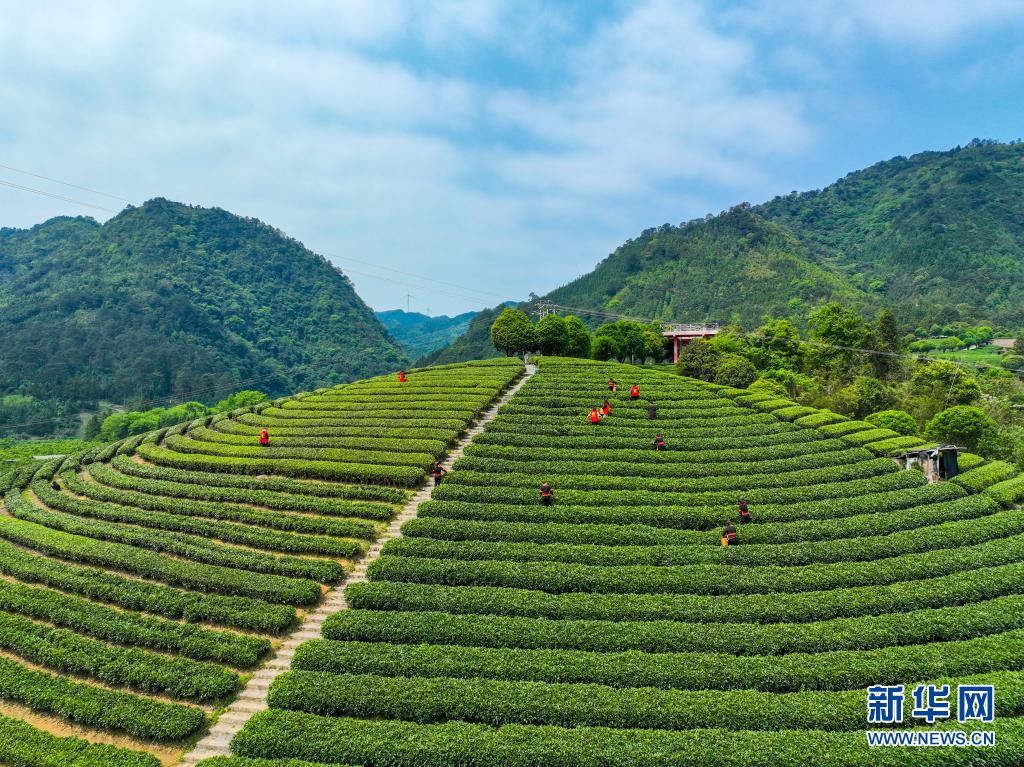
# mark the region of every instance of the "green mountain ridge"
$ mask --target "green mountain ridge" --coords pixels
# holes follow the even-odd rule
[[[785,316],[801,322],[810,308],[834,299],[865,313],[892,307],[906,330],[957,321],[982,322],[1011,333],[1024,326],[1024,144],[975,141],[965,147],[894,158],[850,174],[821,190],[781,196],[760,205],[740,204],[716,216],[648,229],[615,250],[589,273],[543,296],[560,305],[660,321],[741,323],[753,328],[767,316]],[[466,336],[433,356],[438,362],[455,362],[490,346],[483,321],[472,324]],[[580,314],[588,324],[600,324],[601,317]]]
[[[405,355],[336,267],[269,225],[222,210],[188,206],[159,198],[128,209],[102,225],[89,218],[56,218],[29,229],[0,229],[0,405],[0,424],[73,413],[102,401],[132,404],[169,398],[216,399],[245,384],[273,394],[375,375],[405,364]]]
[[[477,312],[471,311],[451,317],[446,315],[432,316],[417,312],[409,312],[398,309],[374,312],[377,317],[411,359],[417,359],[449,344],[465,332]]]

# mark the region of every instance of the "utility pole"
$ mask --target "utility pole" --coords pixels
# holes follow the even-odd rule
[[[407,313],[410,313],[410,304],[411,294],[407,292],[406,298],[407,300],[407,310],[406,308]]]
[[[547,301],[543,301],[537,303],[538,320],[542,320],[549,315],[557,313],[555,311],[554,305]]]

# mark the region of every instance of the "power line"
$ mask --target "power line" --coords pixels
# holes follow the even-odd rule
[[[507,300],[507,294],[504,295],[458,285],[450,282],[411,273],[406,270],[378,264],[373,262],[346,256],[342,256],[319,250],[317,252],[329,259],[347,261],[360,264],[384,271],[390,272],[414,279],[420,282],[428,282],[468,292]],[[391,278],[377,277],[381,279],[393,279]]]
[[[4,164],[0,163],[0,168],[65,186],[131,204],[137,204],[132,200],[105,192],[87,187],[74,184],[50,177]]]
[[[81,206],[115,214],[121,212],[112,209],[86,202],[69,197],[26,186],[3,180],[0,180],[0,185],[13,189],[28,192]]]

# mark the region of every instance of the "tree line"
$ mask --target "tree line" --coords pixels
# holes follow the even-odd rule
[[[768,317],[755,329],[747,330],[739,324],[728,325],[712,338],[692,341],[683,348],[674,370],[682,375],[733,387],[772,392],[812,407],[828,409],[851,418],[863,419],[904,434],[919,434],[936,441],[952,442],[988,457],[1012,460],[1024,469],[1024,383],[1018,370],[1024,369],[1024,338],[1000,357],[1001,364],[975,368],[917,353],[915,333],[903,334],[894,311],[886,308],[870,319],[835,301],[812,310],[797,323],[788,318]],[[591,334],[580,318],[549,315],[535,323],[519,309],[505,309],[491,327],[492,344],[507,355],[537,352],[541,354],[660,364],[671,356],[671,349],[660,327],[623,319],[601,325]],[[984,345],[992,338],[991,327],[959,328],[960,336]]]

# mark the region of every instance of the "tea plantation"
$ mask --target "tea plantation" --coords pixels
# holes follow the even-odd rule
[[[370,580],[346,589],[349,607],[326,620],[322,638],[301,645],[291,667],[269,687],[270,709],[251,718],[232,743],[233,756],[208,760],[207,767],[252,767],[320,765],[542,767],[673,765],[1020,765],[1024,758],[1024,511],[1014,508],[1022,487],[1013,467],[962,454],[963,475],[929,486],[920,471],[899,469],[886,453],[923,442],[779,399],[616,364],[545,358],[534,375],[466,451],[454,470],[370,568]],[[232,460],[256,472],[261,453],[245,445],[260,423],[299,427],[279,456],[279,475],[296,463],[324,478],[343,478],[313,459],[313,449],[345,455],[335,411],[354,386],[324,395],[137,446],[145,464],[124,456],[79,475],[66,469],[60,479],[77,510],[163,497]],[[869,748],[865,739],[868,685],[995,684],[996,722],[957,724],[955,713],[931,728],[995,731],[998,745],[987,748]],[[261,620],[292,609],[324,575],[265,569],[249,575],[223,622],[242,626],[252,601],[262,599]],[[233,672],[214,673],[215,656],[192,653],[188,663],[204,665],[203,686],[170,692],[207,698],[227,694]],[[723,549],[719,536],[741,497],[749,501],[754,523],[738,527],[739,545]],[[274,530],[288,540],[359,543],[355,530]],[[45,533],[32,521],[34,534],[15,538],[59,557],[64,532]],[[589,408],[604,401],[609,375],[620,382],[609,415],[595,426],[584,418]],[[402,484],[405,452],[392,462],[372,479]],[[537,487],[546,480],[554,487],[554,504],[540,506]],[[30,491],[47,506],[58,507],[43,481]],[[922,728],[909,699],[901,728]],[[16,493],[12,514],[39,514]],[[47,532],[73,513],[51,508]],[[416,424],[425,440],[437,424],[426,417]],[[214,499],[190,497],[187,508],[205,509]],[[204,524],[237,524],[233,518],[201,516]],[[668,442],[666,453],[651,449],[658,433]],[[361,497],[360,510],[391,499]],[[625,394],[634,382],[642,388],[638,402]],[[648,420],[647,401],[656,401],[657,419]],[[273,493],[296,490],[281,478]],[[176,688],[197,675],[176,674]],[[290,567],[311,561],[289,554]],[[175,715],[195,710],[176,703]]]
[[[405,384],[390,376],[304,394],[145,435],[4,475],[0,519],[0,764],[39,767],[147,767],[174,763],[301,618],[356,562],[477,414],[523,373],[519,360],[494,360],[411,372]],[[258,444],[262,429],[269,431],[269,445]]]

